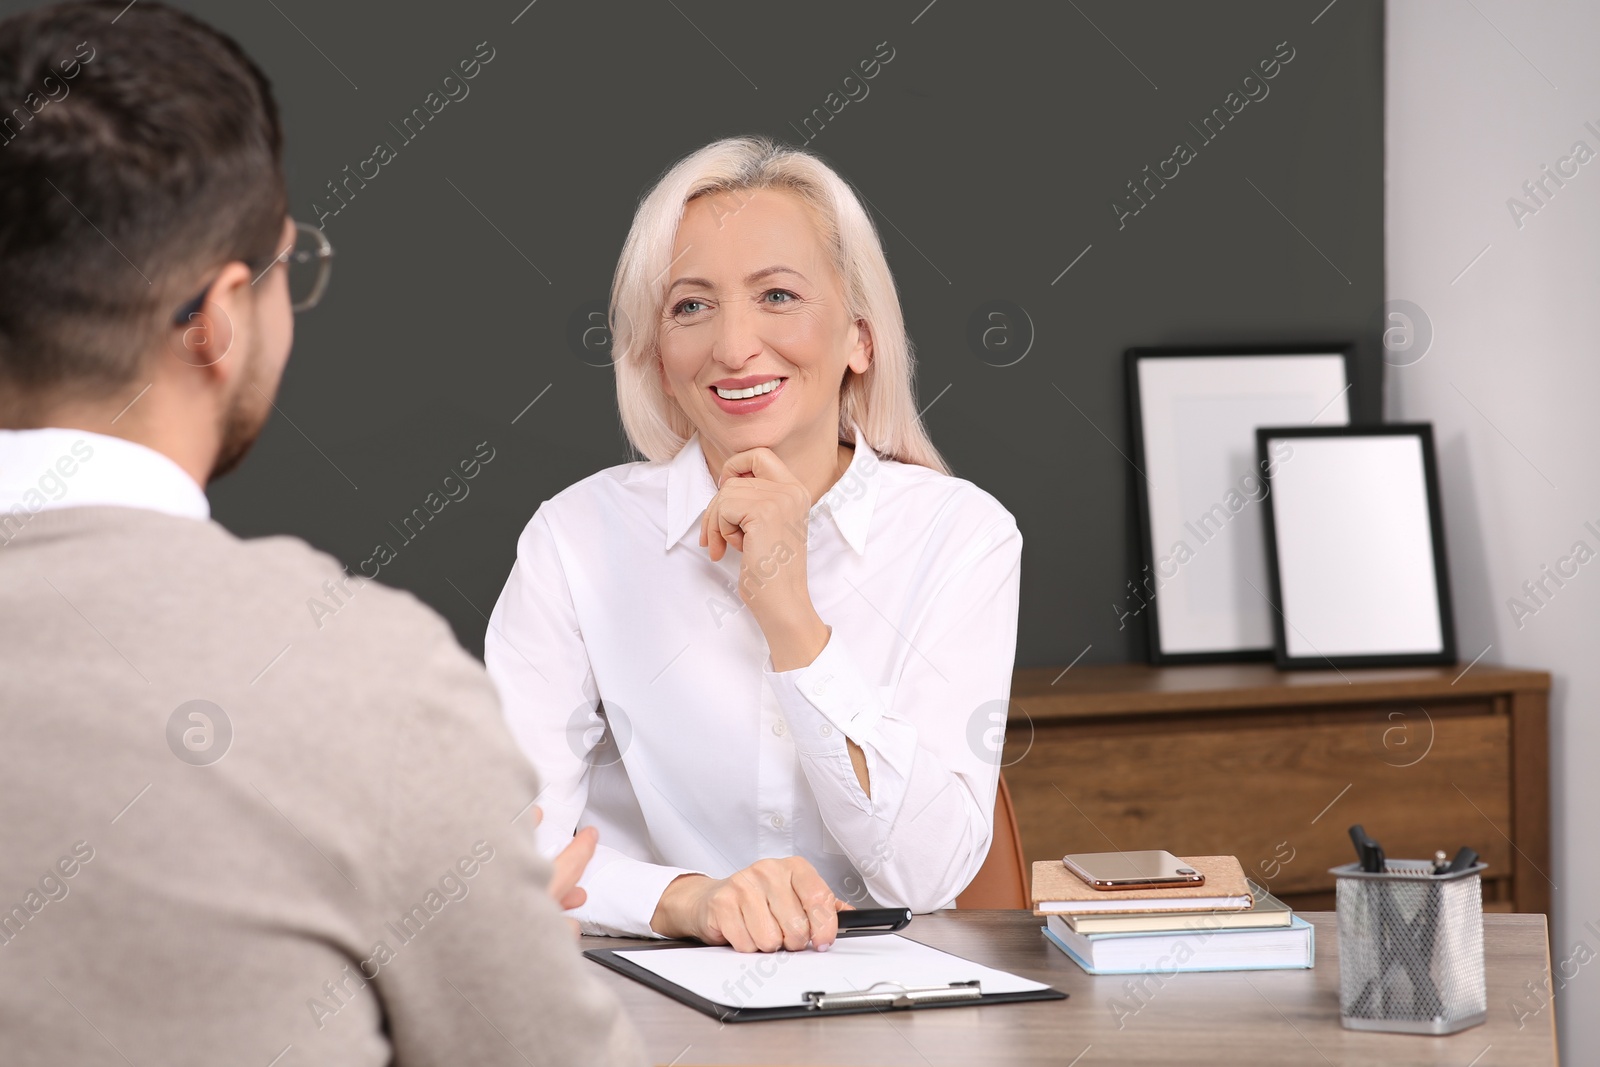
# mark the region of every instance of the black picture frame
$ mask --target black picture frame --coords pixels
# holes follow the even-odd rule
[[[1155,548],[1148,480],[1143,473],[1148,469],[1144,415],[1138,367],[1143,360],[1231,357],[1338,356],[1343,361],[1346,405],[1349,420],[1354,424],[1359,410],[1355,343],[1347,340],[1320,342],[1302,340],[1280,344],[1259,344],[1184,346],[1140,346],[1124,350],[1124,367],[1133,471],[1129,475],[1130,493],[1136,504],[1137,555],[1142,566],[1140,583],[1148,588],[1150,577],[1156,574],[1161,557]],[[1145,617],[1147,660],[1157,666],[1235,662],[1266,662],[1274,660],[1275,652],[1271,645],[1179,652],[1168,651],[1162,646],[1160,597],[1155,589],[1141,611]]]
[[[1262,427],[1257,430],[1257,458],[1270,483],[1263,516],[1268,557],[1269,592],[1274,610],[1274,662],[1278,669],[1291,670],[1454,665],[1458,658],[1435,446],[1430,422],[1332,427]],[[1292,655],[1288,649],[1287,630],[1292,624],[1284,601],[1279,521],[1277,515],[1277,471],[1268,459],[1272,441],[1319,438],[1393,437],[1410,436],[1419,439],[1434,574],[1433,586],[1441,643],[1439,652],[1351,653]]]

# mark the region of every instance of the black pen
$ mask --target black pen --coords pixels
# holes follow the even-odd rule
[[[837,913],[838,925],[839,930],[858,930],[885,927],[885,932],[894,932],[904,928],[912,921],[912,911],[906,908],[846,909]]]
[[[1386,869],[1386,858],[1382,848],[1377,842],[1368,836],[1361,824],[1355,824],[1350,827],[1348,832],[1357,851],[1361,869],[1368,873],[1384,873]]]

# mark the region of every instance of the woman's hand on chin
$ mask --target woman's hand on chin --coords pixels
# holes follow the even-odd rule
[[[811,497],[805,487],[769,448],[756,448],[730,456],[718,477],[719,489],[703,515],[700,545],[709,549],[712,561],[720,561],[730,546],[742,553],[738,593],[766,635],[775,671],[788,671],[809,665],[826,645],[830,633],[811,603],[807,582],[806,548]]]
[[[830,947],[837,935],[837,912],[852,906],[838,899],[809,862],[799,856],[779,859],[763,859],[723,880],[701,875],[684,875],[670,883],[658,903],[651,925],[657,933],[674,938],[694,938],[709,944],[726,944],[741,952],[797,951],[811,945],[822,951]]]

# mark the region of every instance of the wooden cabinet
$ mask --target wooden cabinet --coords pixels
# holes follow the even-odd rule
[[[1235,854],[1252,877],[1298,910],[1329,910],[1334,901],[1330,868],[1355,859],[1346,827],[1360,821],[1394,858],[1426,858],[1470,844],[1485,858],[1484,897],[1487,911],[1546,912],[1550,898],[1547,673],[1485,666],[1283,673],[1263,663],[1171,667],[1134,665],[1018,670],[1003,757],[1027,859],[1050,859],[1071,852],[1164,848],[1182,855]]]

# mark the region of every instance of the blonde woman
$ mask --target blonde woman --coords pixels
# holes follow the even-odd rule
[[[912,357],[893,281],[873,225],[849,186],[815,156],[753,138],[711,143],[673,166],[641,202],[616,270],[612,296],[615,370],[622,426],[645,461],[607,468],[541,504],[519,539],[518,557],[489,623],[485,656],[515,736],[541,775],[542,847],[555,854],[580,827],[598,827],[601,843],[582,883],[588,900],[574,913],[587,933],[694,938],[748,952],[830,946],[841,907],[885,905],[928,911],[949,905],[979,870],[989,847],[998,770],[986,746],[969,739],[1008,698],[1015,643],[1021,538],[1011,514],[974,484],[952,477],[921,426],[912,391]]]

